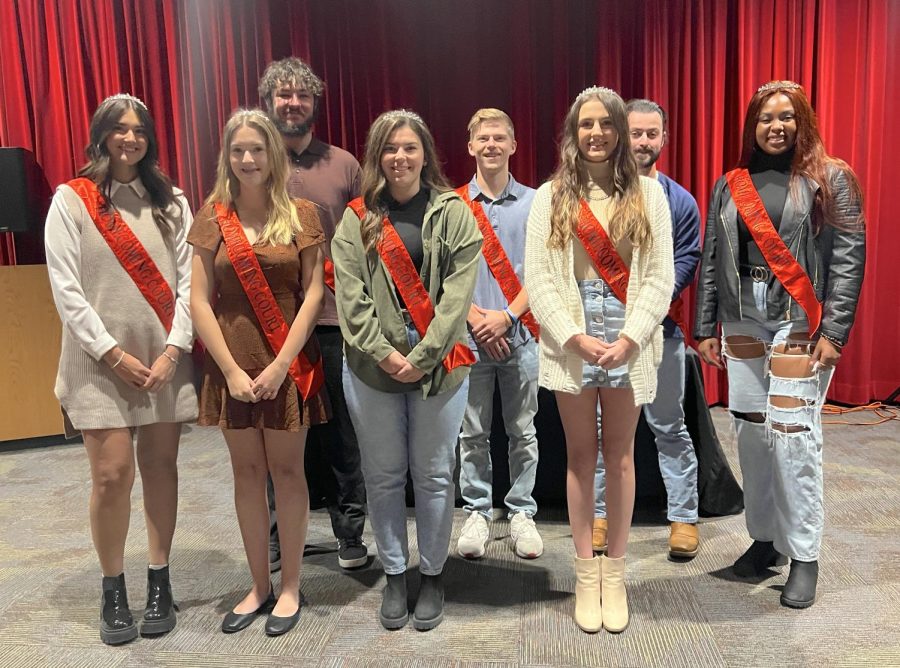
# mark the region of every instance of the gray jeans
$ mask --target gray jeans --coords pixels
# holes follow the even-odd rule
[[[510,489],[504,500],[510,514],[522,511],[530,517],[536,515],[537,505],[532,495],[538,462],[538,447],[534,419],[538,407],[537,366],[537,344],[533,339],[511,351],[510,356],[499,362],[484,356],[470,370],[468,398],[460,438],[460,485],[466,511],[480,513],[490,520],[492,508],[492,466],[489,441],[493,416],[493,402],[495,383],[499,383],[504,423],[508,440]]]

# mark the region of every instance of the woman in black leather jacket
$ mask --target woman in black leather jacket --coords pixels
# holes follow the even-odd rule
[[[775,80],[762,86],[751,99],[745,119],[740,167],[721,177],[712,191],[701,262],[694,332],[703,361],[724,369],[717,329],[720,322],[729,382],[729,408],[733,417],[744,484],[747,528],[753,543],[732,568],[741,577],[759,576],[791,557],[790,574],[781,596],[782,605],[801,609],[814,604],[823,522],[821,409],[833,372],[854,321],[865,264],[865,232],[860,186],[848,164],[826,154],[807,95],[797,83]]]

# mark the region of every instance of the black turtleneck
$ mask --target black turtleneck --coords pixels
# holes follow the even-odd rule
[[[792,162],[794,155],[794,149],[779,155],[771,155],[757,148],[752,155],[748,169],[753,183],[776,230],[779,228],[787,196]],[[742,223],[738,226],[739,244],[739,262],[743,265],[767,266],[766,261],[746,226]]]
[[[386,193],[384,200],[388,210],[388,218],[400,236],[408,252],[417,271],[421,272],[424,255],[422,239],[422,229],[426,210],[430,194],[427,188],[421,188],[418,193],[405,203],[401,204],[396,201]]]

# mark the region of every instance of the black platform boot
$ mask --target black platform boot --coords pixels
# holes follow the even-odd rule
[[[174,602],[172,594],[169,576],[169,565],[161,569],[148,568],[147,602],[140,631],[143,636],[166,634],[174,628],[176,623],[176,613],[177,607]]]
[[[422,574],[419,593],[413,616],[413,625],[416,630],[423,631],[431,630],[441,623],[443,616],[444,590],[442,580],[442,574],[434,575],[428,575]]]
[[[402,628],[407,624],[409,616],[407,597],[406,572],[398,574],[386,576],[387,582],[383,592],[382,602],[379,614],[380,622],[385,629],[392,630]]]
[[[815,602],[818,571],[818,561],[805,562],[792,559],[790,571],[787,581],[781,594],[780,601],[783,606],[794,608],[808,608]]]
[[[787,564],[787,558],[776,550],[772,542],[755,540],[743,555],[737,559],[732,568],[733,572],[740,577],[757,577],[765,574],[768,569],[775,566],[781,566]]]
[[[102,592],[100,630],[100,636],[103,643],[110,645],[116,645],[123,644],[135,639],[138,635],[138,631],[129,608],[124,575],[124,573],[117,576],[109,577],[105,575],[102,579]]]

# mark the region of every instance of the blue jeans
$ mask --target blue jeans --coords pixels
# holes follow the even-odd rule
[[[600,278],[578,281],[583,304],[587,334],[609,343],[616,342],[624,325],[625,313],[625,306],[616,298],[608,284]],[[582,389],[603,387],[608,388],[630,388],[627,365],[622,365],[613,369],[607,370],[595,365],[584,363],[583,369]]]
[[[460,438],[460,484],[466,511],[480,513],[490,520],[492,508],[492,466],[489,441],[493,416],[493,400],[495,383],[499,382],[504,423],[509,442],[508,448],[510,489],[504,500],[510,515],[522,511],[530,517],[536,513],[537,505],[532,495],[538,461],[538,444],[533,420],[538,408],[537,389],[537,342],[531,340],[512,351],[509,357],[501,361],[492,360],[486,354],[471,368],[467,403]]]
[[[822,453],[823,439],[821,413],[833,369],[820,369],[807,378],[784,378],[773,375],[769,368],[772,358],[781,354],[775,347],[798,333],[804,333],[808,330],[807,320],[770,321],[766,315],[766,284],[744,279],[742,283],[742,309],[744,320],[722,323],[723,345],[728,371],[730,411],[742,413],[757,413],[765,415],[765,423],[758,423],[733,416],[743,480],[746,524],[751,537],[756,540],[774,542],[775,550],[801,561],[818,560],[824,523]],[[734,335],[751,336],[766,345],[766,355],[743,360],[730,354],[725,339]],[[802,400],[798,408],[782,408],[771,404],[772,397],[787,397]]]
[[[697,459],[692,440],[685,425],[683,407],[685,388],[685,351],[684,338],[664,338],[664,348],[657,380],[660,390],[652,403],[644,405],[643,412],[648,425],[655,436],[660,470],[667,492],[667,517],[670,522],[696,523],[698,519]],[[606,517],[605,492],[605,471],[601,448],[598,452],[598,459],[595,477],[595,517]],[[600,432],[601,417],[598,412],[598,439],[601,439]]]
[[[421,388],[403,393],[388,393],[373,389],[357,378],[345,362],[343,372],[343,385],[346,402],[358,437],[368,502],[369,515],[379,553],[385,572],[392,575],[406,572],[409,556],[405,495],[407,472],[411,475],[415,496],[416,529],[420,558],[420,573],[435,576],[441,573],[448,554],[455,492],[453,476],[456,462],[456,442],[463,416],[468,388],[468,378],[455,388],[423,399]]]

